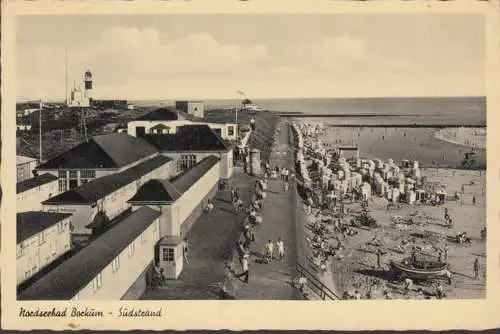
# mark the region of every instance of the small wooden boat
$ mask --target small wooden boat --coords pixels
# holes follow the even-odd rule
[[[442,263],[434,262],[432,266],[425,268],[416,267],[405,263],[406,262],[396,262],[392,261],[390,264],[392,270],[394,274],[400,277],[403,277],[419,279],[431,278],[443,276],[446,274],[448,265],[447,263]]]

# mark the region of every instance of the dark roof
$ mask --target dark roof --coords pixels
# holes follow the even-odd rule
[[[71,214],[63,213],[58,213],[35,211],[28,211],[30,212],[17,213],[17,244],[55,224],[71,216]]]
[[[24,300],[69,300],[84,287],[91,282],[93,278],[115,259],[126,247],[151,225],[153,221],[159,217],[161,213],[150,208],[146,207],[141,207],[118,223],[83,249],[44,276],[20,294],[17,299]]]
[[[94,136],[87,142],[82,143],[66,152],[53,158],[37,167],[37,169],[47,170],[54,169],[88,169],[111,168],[121,168],[141,159],[152,155],[158,151],[142,139],[121,133],[113,133],[104,135]]]
[[[164,107],[157,109],[135,119],[133,120],[152,121],[171,121],[183,119],[179,117],[179,115],[183,116],[185,116],[180,113],[180,111],[174,108],[168,107]]]
[[[44,174],[19,182],[16,185],[16,193],[18,194],[37,187],[56,180],[58,179],[57,177],[53,175],[48,173],[44,173]]]
[[[174,185],[167,180],[162,180],[154,179],[149,181],[142,185],[135,195],[128,202],[173,202],[183,195],[175,189]]]
[[[177,245],[181,243],[183,241],[181,236],[165,236],[159,241],[159,245]]]
[[[172,128],[164,124],[160,123],[161,124],[157,124],[157,125],[150,128],[151,129],[168,129]]]
[[[184,172],[169,180],[151,180],[144,184],[138,191],[128,202],[173,202],[177,200],[217,163],[221,160],[217,157],[212,155],[203,159],[197,164]]]
[[[87,204],[92,203],[131,183],[155,169],[172,160],[171,158],[162,155],[158,155],[142,163],[128,169],[122,172],[116,173],[111,175],[98,178],[75,189],[67,191],[61,194],[42,202],[42,204],[59,204],[63,203],[80,204]]]
[[[229,148],[221,137],[216,133],[206,124],[191,124],[178,127],[176,134],[147,134],[141,137],[160,151],[227,151]]]

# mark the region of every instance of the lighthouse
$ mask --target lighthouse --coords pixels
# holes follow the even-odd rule
[[[91,74],[90,70],[87,70],[84,75],[85,94],[85,98],[90,100],[92,97],[91,92],[92,94],[92,88],[93,83],[92,78],[92,72]]]

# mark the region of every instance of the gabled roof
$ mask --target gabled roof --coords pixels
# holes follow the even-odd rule
[[[160,123],[161,124],[158,124],[150,128],[151,129],[168,129],[172,128],[164,124]]]
[[[16,222],[17,230],[17,243],[19,243],[38,233],[71,216],[71,214],[63,213],[58,213],[35,211],[28,211],[30,212],[17,213],[17,224]]]
[[[142,207],[137,210],[123,219],[94,241],[50,272],[21,293],[18,297],[19,300],[69,300],[88,284],[92,281],[92,279],[114,260],[123,250],[155,221],[162,213],[147,207]]]
[[[166,202],[170,203],[175,201],[183,195],[176,190],[174,185],[167,180],[163,179],[154,179],[149,181],[142,185],[135,195],[128,202]]]
[[[82,143],[66,152],[53,158],[37,167],[37,169],[43,170],[66,169],[88,169],[111,168],[121,168],[146,157],[153,155],[157,150],[142,139],[121,133],[113,133],[104,135],[94,136],[87,142]]]
[[[221,160],[217,157],[212,155],[203,159],[197,164],[184,172],[169,180],[151,180],[143,185],[129,202],[164,202],[168,203],[176,201],[216,164]]]
[[[119,173],[112,174],[108,176],[98,178],[75,189],[67,191],[45,201],[41,204],[91,204],[102,198],[131,183],[148,173],[156,169],[173,159],[162,155],[158,155],[144,162]]]
[[[168,152],[169,151],[228,151],[229,148],[221,137],[216,133],[206,124],[191,124],[178,127],[176,134],[147,134],[141,137],[160,151]]]
[[[19,194],[29,190],[56,180],[58,179],[57,177],[53,175],[48,173],[44,173],[44,174],[19,182],[16,185],[16,193]]]

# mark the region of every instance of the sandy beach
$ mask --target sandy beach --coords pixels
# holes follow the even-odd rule
[[[434,137],[441,140],[449,142],[454,144],[486,150],[486,128],[446,128],[434,132]]]
[[[448,195],[444,204],[434,206],[421,203],[417,204],[398,203],[388,208],[389,200],[376,194],[368,200],[366,209],[369,216],[376,220],[377,227],[358,226],[353,229],[357,232],[341,240],[342,248],[336,251],[334,256],[328,258],[329,270],[324,276],[325,284],[336,291],[338,295],[358,291],[362,299],[418,299],[433,298],[436,285],[440,282],[444,288],[446,298],[457,299],[485,298],[486,288],[485,257],[486,245],[481,236],[481,230],[486,227],[486,177],[485,172],[445,168],[421,168],[422,177],[428,182],[443,185]],[[390,261],[399,261],[410,257],[413,247],[417,247],[421,256],[437,260],[446,247],[448,269],[452,275],[451,285],[445,279],[414,281],[411,290],[404,289],[405,281],[392,276]],[[394,129],[374,131],[370,129],[359,130],[336,128],[328,128],[322,139],[330,144],[329,149],[337,143],[347,144],[356,134],[367,143],[372,136],[372,143],[381,136],[389,136],[384,140],[390,140],[397,136],[405,137],[405,133]],[[370,156],[375,150],[361,151],[362,156],[369,159],[380,158],[391,158],[398,162],[403,159],[416,160],[425,159],[419,145],[422,139],[418,138],[418,134],[405,131],[407,136],[416,136],[416,147],[391,141],[390,148],[401,146],[398,150],[388,149],[385,156]],[[323,210],[313,206],[311,214],[304,214],[303,223],[307,238],[313,238],[313,223],[333,217],[329,210]],[[342,220],[346,225],[363,211],[361,202],[344,200],[344,206],[347,213]],[[325,224],[327,231],[325,241],[330,245],[334,245],[338,242],[331,224]],[[457,243],[456,235],[463,232],[467,233],[471,243]],[[445,209],[453,220],[452,227],[447,226],[444,219]],[[474,262],[477,258],[479,265],[479,277],[474,277]],[[382,249],[381,266],[377,266],[377,257],[376,252]],[[460,200],[456,201],[453,197],[454,192],[460,193]],[[305,202],[301,202],[303,211],[307,211]],[[426,132],[427,137],[433,133]],[[415,156],[415,152],[422,155]]]

